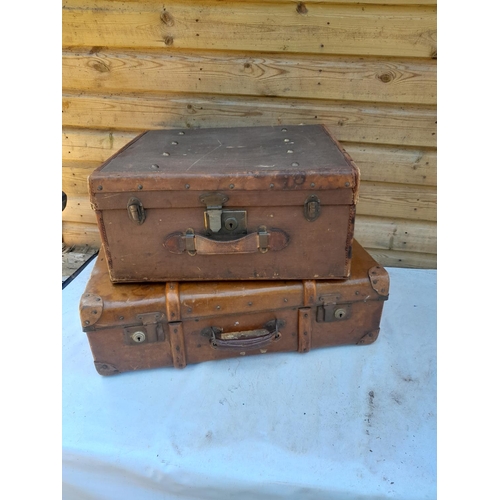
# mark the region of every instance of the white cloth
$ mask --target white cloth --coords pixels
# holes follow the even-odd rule
[[[78,304],[93,262],[63,292],[63,499],[67,500],[110,499],[129,500],[212,499],[295,499],[376,500],[389,498],[420,500],[436,498],[436,271],[388,268],[391,280],[389,300],[385,303],[379,339],[372,345],[336,347],[314,350],[306,354],[292,353],[270,354],[190,365],[184,369],[165,368],[101,377],[95,370],[88,342],[79,322]]]

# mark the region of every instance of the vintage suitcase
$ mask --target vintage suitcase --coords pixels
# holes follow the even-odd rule
[[[89,192],[96,215],[112,282],[230,280],[339,279],[348,277],[360,173],[348,155],[322,125],[306,126],[150,131],[138,137],[92,173],[89,178]]]
[[[347,280],[304,281],[182,282],[131,284],[111,284],[102,249],[81,299],[80,312],[82,327],[88,338],[98,372],[103,375],[149,368],[174,366],[180,368],[192,363],[268,352],[291,351],[307,352],[309,349],[346,344],[370,344],[377,339],[384,301],[388,298],[389,278],[385,269],[376,263],[358,243],[354,240],[351,278]]]

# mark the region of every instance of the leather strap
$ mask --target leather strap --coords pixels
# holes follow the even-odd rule
[[[279,328],[283,323],[277,320],[270,325],[266,325],[265,329],[251,331],[233,332],[230,334],[222,334],[217,328],[211,327],[204,331],[205,335],[209,334],[211,347],[215,349],[219,349],[239,351],[259,349],[264,347],[273,342],[277,341],[282,337]]]
[[[192,255],[198,254],[203,255],[246,254],[259,252],[264,253],[268,251],[277,251],[281,250],[287,246],[289,242],[289,236],[283,231],[279,229],[273,229],[259,228],[259,231],[244,236],[238,239],[226,241],[219,241],[200,235],[194,234],[194,231],[189,230],[184,234],[179,232],[168,235],[164,243],[164,247],[171,253],[180,254],[186,252]]]

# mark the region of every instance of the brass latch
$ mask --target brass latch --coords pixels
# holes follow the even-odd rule
[[[207,235],[244,235],[247,231],[247,214],[246,210],[223,210],[223,204],[229,200],[227,195],[220,193],[208,193],[200,196],[200,202],[206,205],[207,209],[204,215],[204,224]]]
[[[269,233],[267,232],[267,228],[264,226],[260,226],[258,229],[258,246],[259,250],[261,253],[265,253],[268,251],[269,247]]]
[[[333,304],[325,304],[317,307],[317,311],[316,322],[332,322],[347,319],[350,315],[350,305],[346,304],[341,305]]]
[[[139,225],[145,221],[146,216],[144,208],[140,200],[135,197],[131,197],[128,201],[127,205],[127,209],[129,217],[132,221]]]
[[[304,215],[307,221],[312,221],[316,220],[319,216],[321,211],[321,207],[319,198],[315,195],[310,195],[306,200],[304,204]]]
[[[136,317],[138,321],[142,322],[142,326],[128,327],[124,328],[124,339],[127,344],[132,345],[137,345],[145,343],[150,343],[163,341],[165,340],[165,336],[162,325],[160,322],[164,317],[163,313],[147,313],[145,314],[138,314]]]

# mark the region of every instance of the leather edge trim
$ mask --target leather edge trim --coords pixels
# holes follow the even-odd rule
[[[167,282],[165,288],[166,309],[167,315],[167,322],[176,322],[181,321],[180,296],[179,295],[179,282]]]
[[[312,325],[311,308],[300,308],[298,311],[298,352],[303,353],[309,352],[311,348],[312,342]]]
[[[182,322],[178,322],[174,323],[168,323],[169,331],[169,337],[171,349],[171,353],[174,367],[177,368],[184,368],[186,365],[186,361],[185,348],[183,327]]]
[[[103,302],[102,298],[98,295],[87,292],[83,294],[80,300],[79,309],[82,328],[85,329],[97,323],[101,316],[103,311]]]

